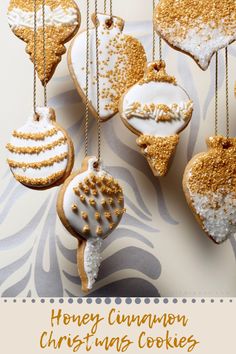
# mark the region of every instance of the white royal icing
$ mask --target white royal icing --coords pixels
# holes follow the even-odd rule
[[[102,258],[101,255],[102,243],[102,239],[97,237],[98,238],[91,238],[87,240],[84,252],[84,268],[87,278],[88,283],[87,287],[89,290],[92,289],[93,285],[95,282],[97,278]]]
[[[98,161],[96,157],[92,157],[88,162],[88,169],[84,172],[77,175],[73,178],[67,186],[63,198],[63,203],[62,205],[65,217],[73,230],[78,234],[87,239],[91,237],[96,238],[97,236],[96,230],[99,225],[101,225],[103,232],[101,236],[103,238],[107,237],[119,223],[121,219],[122,215],[117,216],[113,214],[116,208],[123,208],[124,203],[119,204],[117,199],[113,195],[114,201],[114,205],[107,205],[105,209],[101,204],[102,199],[104,199],[104,195],[99,192],[97,196],[93,196],[90,194],[86,199],[94,198],[96,202],[96,206],[94,207],[90,205],[87,201],[84,204],[74,192],[74,188],[78,187],[79,183],[84,181],[86,177],[89,177],[91,173],[92,173],[100,177],[105,176],[112,177],[101,167],[97,173],[93,167],[94,163]],[[112,212],[112,221],[114,224],[114,228],[111,230],[109,226],[111,222],[104,217],[104,211]],[[83,229],[88,224],[90,228],[89,234],[83,234]],[[101,216],[101,220],[99,223],[95,218],[95,212],[99,212]],[[82,217],[81,212],[86,212],[88,215],[88,220],[84,220]],[[77,205],[78,209],[78,212],[72,212],[72,205]]]
[[[110,108],[111,99],[102,94],[103,88],[116,96],[116,93],[113,89],[109,77],[105,77],[107,72],[112,72],[117,64],[119,60],[118,60],[121,54],[118,50],[114,51],[113,45],[115,40],[122,44],[126,36],[122,34],[123,29],[121,25],[124,23],[119,19],[113,16],[114,26],[108,30],[109,29],[104,29],[105,25],[105,21],[110,19],[109,15],[98,14],[98,18],[99,24],[98,28],[99,48],[99,60],[100,64],[99,69],[100,77],[99,75],[100,93],[101,91],[100,100],[100,118],[105,120],[117,113],[117,109]],[[86,31],[83,31],[76,37],[72,43],[71,50],[71,63],[69,67],[76,79],[77,83],[84,92],[86,91],[86,46]],[[96,77],[97,73],[96,60],[96,37],[95,28],[89,30],[90,44],[90,49],[89,53],[90,57],[88,95],[92,106],[97,110],[97,88]],[[103,63],[107,63],[104,66]]]
[[[188,123],[190,118],[186,119],[185,115],[189,109],[192,109],[193,105],[186,91],[179,86],[164,82],[159,82],[151,81],[151,82],[134,85],[124,96],[121,111],[122,116],[126,119],[129,125],[141,134],[155,136],[164,137],[174,135],[181,131]],[[162,110],[155,109],[154,114],[147,115],[143,111],[143,106],[153,104],[157,105],[162,104],[166,105],[172,109],[173,117],[170,121],[158,121],[158,118],[163,114]],[[131,108],[135,101],[141,103],[141,114],[139,109],[132,112]],[[177,104],[178,108],[173,109],[173,104]]]
[[[67,141],[66,141],[50,149],[33,154],[27,153],[9,152],[8,159],[17,163],[39,163],[64,154],[68,155],[69,149]],[[38,168],[24,167],[11,167],[11,170],[14,175],[30,179],[39,178],[46,178],[61,171],[63,175],[68,165],[68,156],[59,162],[56,162],[52,165]],[[27,123],[22,127],[16,130],[17,133],[30,133],[32,134],[45,133],[55,128],[50,119],[50,112],[48,107],[38,107],[36,110],[40,117],[39,121],[33,120],[34,114],[30,116]],[[42,140],[27,139],[20,137],[11,137],[10,145],[17,148],[38,147],[42,147],[52,143],[56,142],[60,139],[65,138],[64,134],[58,128],[54,135],[46,137]],[[59,180],[62,176],[58,176]],[[30,181],[28,185],[31,185]]]
[[[71,25],[75,26],[78,25],[78,14],[76,8],[70,7],[64,8],[60,5],[54,9],[52,9],[46,5],[45,8],[45,26],[52,26]],[[17,27],[21,27],[34,28],[34,13],[29,11],[25,11],[19,8],[15,7],[10,11],[8,13],[8,19],[9,25],[13,28]],[[37,12],[37,27],[42,27],[43,25],[42,6]]]
[[[207,195],[195,194],[190,192],[191,198],[197,214],[199,215],[202,221],[205,230],[217,243],[221,243],[230,237],[236,234],[236,199],[235,194],[231,193],[227,193],[226,196],[219,192],[213,193],[208,193]],[[213,204],[217,205],[217,209],[212,207]]]

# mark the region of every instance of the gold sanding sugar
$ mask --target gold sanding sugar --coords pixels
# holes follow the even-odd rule
[[[141,135],[137,140],[137,145],[144,149],[144,153],[154,171],[158,172],[158,175],[163,176],[167,173],[169,161],[174,152],[179,141],[179,136],[175,135],[167,137],[158,137],[146,135]]]
[[[70,26],[47,26],[45,30],[46,36],[46,82],[48,82],[53,74],[55,69],[57,65],[60,61],[62,56],[66,51],[64,44],[73,34],[76,29],[76,26]],[[44,79],[44,62],[43,39],[43,28],[39,28],[37,31],[37,44],[36,63],[38,75],[42,83]],[[14,33],[20,38],[27,43],[26,51],[30,56],[33,63],[34,61],[34,33],[33,29],[20,27],[21,28],[14,28]]]
[[[160,0],[156,11],[155,18],[156,24],[160,23],[165,29],[174,28],[180,36],[184,36],[186,32],[189,28],[199,28],[200,24],[203,23],[207,24],[213,28],[224,27],[226,34],[232,34],[232,31],[236,29],[236,0],[213,0],[209,1],[203,0]]]
[[[142,80],[140,80],[139,84],[141,85],[146,83],[153,82],[163,82],[170,83],[176,85],[176,80],[174,76],[171,76],[166,73],[165,68],[165,62],[163,61],[158,61],[154,63],[150,65],[149,65]]]
[[[27,185],[38,186],[45,186],[53,183],[59,179],[64,175],[65,171],[63,170],[53,174],[48,177],[44,178],[30,178],[23,176],[19,176],[21,175],[14,174],[14,176],[19,182]]]
[[[189,174],[188,183],[188,187],[192,193],[198,193],[204,195],[210,192],[219,192],[226,195],[229,192],[236,192],[236,138],[227,138],[220,136],[215,137],[212,137],[207,140],[207,144],[209,148],[208,152],[200,154],[193,163]]]
[[[139,41],[134,38],[130,36],[119,34],[116,38],[112,38],[109,43],[108,50],[108,55],[111,56],[116,55],[117,57],[113,70],[107,70],[109,60],[103,61],[99,64],[105,68],[100,71],[100,77],[108,79],[111,87],[102,89],[101,94],[102,99],[110,99],[112,102],[106,105],[106,110],[111,110],[116,111],[118,108],[120,98],[125,91],[130,87],[136,83],[142,78],[144,74],[144,70],[146,63],[146,56],[143,47]]]
[[[13,8],[19,8],[24,11],[29,11],[33,12],[34,10],[34,1],[32,0],[11,0],[8,10],[9,11],[13,10]],[[48,6],[52,9],[54,9],[58,7],[59,6],[63,7],[64,9],[69,8],[77,8],[75,2],[71,0],[46,0],[45,2],[46,6]],[[37,11],[42,5],[42,0],[36,0]]]

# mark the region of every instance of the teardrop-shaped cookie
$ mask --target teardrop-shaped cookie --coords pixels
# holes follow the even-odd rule
[[[175,152],[179,139],[179,134],[188,124],[191,118],[193,110],[193,103],[186,92],[182,87],[178,86],[175,78],[167,74],[165,70],[165,63],[162,61],[148,63],[143,79],[128,90],[122,97],[119,108],[122,119],[125,125],[134,133],[139,136],[137,143],[148,162],[155,176],[163,176],[167,173],[170,161]]]
[[[81,277],[83,290],[91,289],[97,277],[101,259],[100,253],[102,242],[118,225],[125,211],[124,206],[124,198],[122,189],[117,181],[109,174],[104,170],[102,164],[98,164],[97,157],[87,157],[83,162],[80,170],[72,175],[66,180],[59,193],[57,205],[58,214],[63,224],[68,231],[79,240],[78,257],[78,270]]]
[[[66,53],[65,43],[69,41],[76,33],[80,26],[80,12],[75,0],[45,0],[45,31],[46,39],[45,43],[46,55],[46,75],[45,82],[47,83],[53,75],[57,66],[61,60],[61,56]],[[30,56],[32,62],[34,62],[34,0],[29,0],[25,1],[19,0],[11,0],[8,9],[8,21],[13,33],[27,44],[26,51]],[[44,82],[44,61],[43,38],[43,29],[42,0],[36,0],[37,12],[36,64],[37,64],[36,70],[42,83]]]
[[[160,0],[157,5],[154,17],[154,25],[157,32],[165,41],[175,49],[179,50],[189,55],[194,59],[201,69],[206,70],[210,63],[212,56],[219,50],[227,46],[236,40],[236,4],[235,0],[216,0],[212,1],[200,0],[195,1],[191,0]]]
[[[110,15],[98,14],[98,22],[99,58],[100,109],[100,118],[103,122],[115,115],[118,111],[119,99],[124,92],[143,77],[144,69],[146,62],[146,57],[144,49],[141,43],[135,38],[129,35],[123,34],[124,21],[120,18],[113,16],[111,20]],[[69,70],[74,81],[77,89],[84,102],[86,102],[86,44],[87,36],[85,30],[76,36],[71,45],[69,50],[68,57]],[[89,30],[90,46],[89,57],[90,57],[88,94],[90,103],[90,108],[95,117],[97,117],[97,87],[96,78],[97,74],[96,59],[96,30],[93,28]],[[93,14],[92,19],[94,24],[97,23]]]
[[[219,244],[236,234],[236,138],[228,138],[221,136],[216,136],[208,138],[207,143],[209,151],[196,155],[188,164],[185,171],[183,179],[183,187],[187,202],[200,225],[206,233],[215,243]]]
[[[68,177],[73,167],[74,159],[74,150],[72,141],[66,131],[56,123],[55,111],[51,108],[45,107],[37,107],[35,116],[33,112],[25,125],[18,129],[13,131],[11,140],[7,147],[9,151],[8,163],[15,179],[29,188],[38,189],[45,189],[59,185]]]

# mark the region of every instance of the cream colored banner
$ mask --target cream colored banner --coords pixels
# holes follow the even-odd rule
[[[231,354],[235,353],[235,345],[233,341],[235,334],[235,315],[236,305],[235,300],[227,299],[222,300],[218,299],[142,299],[138,298],[116,299],[105,298],[101,299],[90,298],[84,299],[19,299],[0,300],[1,312],[1,330],[0,351],[7,354],[20,353],[26,354],[31,353],[95,353],[145,353],[197,353],[201,354],[212,353],[216,354],[224,353]]]

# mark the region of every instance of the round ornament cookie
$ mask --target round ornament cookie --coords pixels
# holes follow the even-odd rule
[[[179,50],[191,56],[203,70],[207,69],[210,63],[212,56],[219,50],[227,46],[236,40],[236,4],[235,0],[216,0],[212,1],[200,0],[195,1],[191,0],[160,0],[155,10],[154,21],[155,28],[158,34],[171,46],[175,49]]]
[[[123,19],[113,16],[111,20],[110,15],[98,14],[98,22],[97,26],[99,51],[100,110],[100,117],[101,121],[105,121],[110,118],[118,112],[118,105],[121,95],[130,87],[143,77],[144,69],[146,62],[146,57],[144,49],[141,43],[136,39],[129,35],[123,34],[124,23]],[[69,70],[74,81],[77,89],[84,102],[86,102],[86,46],[87,34],[84,30],[76,36],[70,47],[68,55],[68,60]],[[97,117],[97,78],[96,55],[96,28],[89,29],[90,47],[89,55],[90,61],[88,93],[90,104],[90,109],[95,117]],[[91,16],[94,24],[96,24],[95,15]]]
[[[69,41],[76,33],[80,26],[80,11],[75,1],[71,0],[45,0],[45,34],[46,39],[45,43],[46,55],[46,77],[44,77],[44,63],[43,36],[43,12],[42,8],[43,2],[42,0],[36,0],[37,12],[37,35],[36,52],[37,66],[36,70],[42,83],[47,83],[53,75],[58,64],[61,60],[61,56],[66,52],[65,43]],[[22,1],[24,0],[11,0],[8,9],[8,21],[13,33],[27,44],[26,51],[30,56],[32,62],[34,62],[34,0]]]
[[[72,170],[74,159],[74,150],[72,142],[66,131],[57,124],[54,109],[46,107],[37,107],[36,114],[32,114],[25,125],[18,129],[13,131],[10,143],[6,146],[9,151],[8,163],[15,179],[29,188],[38,189],[44,189],[60,185],[68,176]]]
[[[124,198],[122,189],[117,181],[103,169],[101,163],[98,165],[97,157],[87,157],[83,162],[80,170],[69,177],[63,185],[59,193],[57,205],[57,211],[61,221],[68,231],[79,240],[79,245],[77,255],[78,270],[82,281],[82,286],[85,291],[91,289],[97,277],[101,261],[100,254],[103,240],[117,227],[125,211],[124,206]]]
[[[120,104],[120,114],[125,125],[134,133],[139,136],[137,143],[148,162],[155,176],[162,176],[166,175],[171,157],[173,156],[179,141],[179,134],[188,124],[191,118],[193,110],[193,103],[184,89],[177,85],[176,79],[165,72],[165,63],[162,61],[148,63],[143,79],[136,84],[123,95]]]
[[[220,244],[232,236],[236,234],[236,138],[228,138],[221,136],[208,137],[207,143],[209,151],[196,155],[188,164],[185,171],[183,179],[183,187],[187,202],[200,225],[206,233],[215,243]]]

